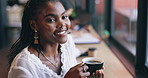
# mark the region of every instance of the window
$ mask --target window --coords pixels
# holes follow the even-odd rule
[[[113,19],[113,24],[114,24],[112,28],[112,35],[114,39],[118,42],[130,52],[131,52],[131,54],[135,56],[136,54],[136,39],[137,35],[136,37],[137,31],[136,32],[137,28],[136,26],[137,20],[137,0],[114,0],[113,7],[114,12]]]
[[[95,0],[95,12],[96,16],[94,17],[97,17],[98,20],[94,23],[97,25],[96,28],[95,28],[100,35],[103,36],[103,30],[105,29],[104,25],[104,21],[105,7],[105,0]]]

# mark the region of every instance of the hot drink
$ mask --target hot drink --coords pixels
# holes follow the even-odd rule
[[[82,60],[84,64],[88,66],[90,68],[86,71],[89,71],[91,73],[96,72],[94,71],[102,69],[104,61],[101,59],[93,57],[89,57],[85,58]]]
[[[100,61],[96,61],[92,60],[93,61],[87,61],[84,63],[89,64],[100,64],[101,62]]]

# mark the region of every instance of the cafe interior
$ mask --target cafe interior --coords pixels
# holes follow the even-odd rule
[[[76,58],[78,63],[80,63],[84,57],[95,57],[103,59],[104,63],[104,78],[148,78],[148,41],[147,43],[148,37],[148,22],[147,24],[148,18],[148,1],[146,0],[61,0],[61,1],[65,7],[65,8],[68,7],[73,8],[73,11],[69,18],[70,18],[72,26],[70,32],[73,38],[75,44],[78,51],[75,55]],[[12,45],[19,37],[21,32],[21,22],[22,14],[24,7],[25,3],[29,0],[0,0],[0,78],[7,78],[8,71],[9,69],[7,56]]]

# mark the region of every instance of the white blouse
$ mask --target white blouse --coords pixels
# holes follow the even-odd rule
[[[24,48],[15,58],[12,63],[10,69],[8,73],[8,78],[64,78],[65,74],[67,73],[69,69],[77,64],[76,59],[74,54],[76,50],[77,51],[75,48],[75,46],[72,39],[70,35],[68,35],[68,40],[65,44],[61,44],[61,53],[62,51],[61,57],[61,61],[63,65],[61,67],[62,71],[61,71],[60,75],[56,75],[58,74],[56,73],[49,68],[44,64],[41,61],[38,57],[33,54],[30,54],[29,50],[28,52],[28,47]]]

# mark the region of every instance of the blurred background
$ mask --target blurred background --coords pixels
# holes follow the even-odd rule
[[[72,23],[72,30],[76,30],[76,31],[80,30],[86,26],[91,25],[96,32],[100,37],[101,40],[104,41],[116,56],[122,63],[130,73],[133,77],[142,78],[148,78],[146,74],[147,72],[148,74],[148,65],[147,36],[148,38],[147,31],[147,23],[148,17],[147,13],[148,9],[148,2],[145,0],[61,0],[61,1],[64,5],[66,9],[71,8],[75,9],[70,17],[70,19]],[[21,22],[22,14],[24,7],[25,3],[29,0],[0,0],[0,58],[0,70],[0,75],[5,77],[1,77],[0,78],[5,78],[7,70],[5,70],[1,69],[2,68],[6,68],[5,65],[7,65],[6,55],[7,55],[11,45],[15,42],[15,40],[19,37],[21,29]]]

